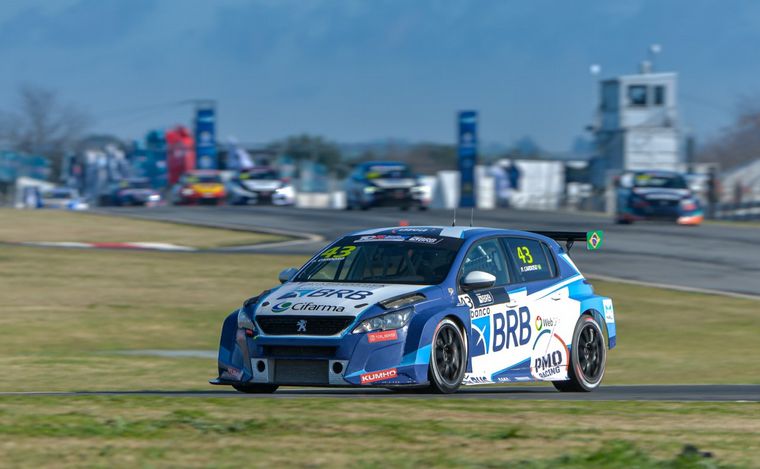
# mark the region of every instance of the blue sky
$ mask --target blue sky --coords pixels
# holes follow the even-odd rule
[[[134,139],[153,127],[189,122],[191,109],[176,102],[194,98],[212,98],[218,100],[220,137],[235,135],[241,141],[262,142],[300,132],[318,133],[339,141],[354,142],[392,137],[416,141],[454,142],[454,113],[461,108],[480,110],[482,141],[508,143],[528,134],[549,150],[565,150],[591,119],[595,87],[588,65],[599,62],[604,77],[634,72],[651,42],[663,44],[656,68],[680,73],[682,123],[704,140],[728,124],[741,97],[760,97],[760,2],[593,0],[578,2],[559,1],[307,0],[248,1],[228,0],[4,0],[0,5],[0,109],[11,108],[18,84],[29,82],[57,90],[65,100],[81,105],[93,117],[95,130]]]

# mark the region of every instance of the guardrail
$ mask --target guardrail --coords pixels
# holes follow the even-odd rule
[[[713,210],[712,218],[722,220],[743,221],[760,220],[760,200],[756,201],[744,202],[736,204],[716,204]]]

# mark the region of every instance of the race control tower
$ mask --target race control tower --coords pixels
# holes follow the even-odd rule
[[[600,101],[594,133],[598,160],[596,166],[596,182],[601,183],[603,179],[626,170],[654,169],[671,170],[682,169],[683,163],[679,145],[678,117],[676,95],[677,73],[652,73],[650,62],[643,62],[639,74],[621,76],[600,81]]]

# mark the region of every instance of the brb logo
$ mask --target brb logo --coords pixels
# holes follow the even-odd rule
[[[362,290],[336,289],[325,288],[321,289],[297,289],[287,293],[277,298],[278,300],[283,299],[302,297],[319,298],[317,297],[346,299],[353,300],[362,300],[373,294],[371,291]]]
[[[523,306],[517,310],[509,310],[505,312],[495,312],[490,315],[490,308],[483,308],[475,310],[471,313],[472,345],[471,356],[477,356],[525,345],[530,342],[532,331],[529,308]]]

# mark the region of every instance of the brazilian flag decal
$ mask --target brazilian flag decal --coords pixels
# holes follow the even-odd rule
[[[587,232],[587,250],[595,250],[600,249],[603,243],[603,231],[599,230]]]

